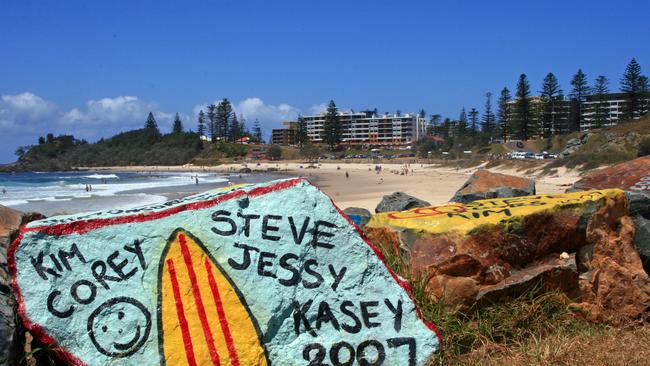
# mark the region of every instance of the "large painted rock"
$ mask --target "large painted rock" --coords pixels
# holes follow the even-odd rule
[[[575,296],[578,283],[577,263],[572,255],[560,263],[556,261],[562,253],[575,253],[581,248],[591,244],[587,237],[587,227],[594,212],[612,197],[625,201],[624,192],[619,190],[603,190],[553,195],[540,195],[502,199],[480,200],[468,204],[452,203],[398,212],[375,214],[364,228],[370,239],[388,253],[401,259],[412,274],[425,278],[430,296],[437,299],[444,297],[448,305],[463,306],[474,304],[479,298],[495,298],[490,292],[504,293],[503,289],[515,290],[525,288],[524,282],[540,280],[549,290],[561,290]]]
[[[575,183],[572,189],[576,191],[580,190],[607,189],[616,188],[628,191],[642,192],[650,195],[650,156],[645,156],[633,160],[624,162],[607,168],[597,170],[587,175]]]
[[[515,197],[533,195],[536,193],[534,180],[503,174],[491,172],[485,169],[480,169],[473,173],[463,186],[457,191],[450,201],[464,203],[469,203],[477,200],[486,199]]]
[[[624,189],[627,193],[630,204],[630,212],[636,227],[634,243],[641,254],[647,261],[650,260],[650,156],[645,156],[592,172],[575,183],[571,190],[608,189],[613,188]]]
[[[21,315],[25,325],[45,341],[57,344],[73,365],[314,365],[318,364],[353,365],[423,365],[437,349],[440,342],[434,327],[420,319],[406,284],[386,267],[377,249],[363,239],[356,227],[335,207],[330,199],[304,179],[291,179],[200,194],[154,206],[56,217],[27,224],[11,247],[10,260]]]

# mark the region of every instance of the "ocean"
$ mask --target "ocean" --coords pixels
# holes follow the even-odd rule
[[[122,209],[157,203],[235,183],[252,183],[271,180],[279,177],[265,174],[233,174],[181,172],[85,172],[50,172],[0,173],[0,204],[19,210],[39,212],[49,216],[56,214],[67,214],[88,211],[118,208]]]

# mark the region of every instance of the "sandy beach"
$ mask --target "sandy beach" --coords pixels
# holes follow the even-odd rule
[[[410,164],[406,175],[400,174],[407,169],[404,164],[379,164],[382,170],[377,174],[374,163],[323,163],[311,168],[305,163],[284,161],[276,163],[225,164],[213,167],[202,167],[190,165],[178,166],[140,166],[93,168],[93,170],[118,171],[170,171],[193,172],[236,173],[243,169],[248,168],[255,172],[267,172],[271,171],[289,176],[301,176],[309,179],[331,197],[341,209],[353,206],[366,208],[372,211],[381,200],[383,196],[397,191],[401,191],[434,204],[447,202],[478,167],[466,169],[455,169],[433,164]],[[562,193],[580,177],[577,171],[561,169],[556,175],[544,176],[527,175],[522,171],[511,169],[492,169],[490,171],[535,179],[538,193],[550,194],[555,193]]]

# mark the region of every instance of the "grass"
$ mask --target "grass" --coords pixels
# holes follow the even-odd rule
[[[443,300],[436,301],[429,297],[426,289],[427,277],[412,277],[408,264],[397,255],[384,250],[381,243],[376,243],[385,255],[387,264],[402,277],[410,279],[415,301],[424,319],[433,322],[442,334],[441,350],[429,361],[428,366],[441,365],[630,365],[650,365],[650,327],[615,328],[588,322],[569,306],[570,302],[563,294],[541,291],[541,285],[518,297],[498,303],[456,311],[450,310]]]

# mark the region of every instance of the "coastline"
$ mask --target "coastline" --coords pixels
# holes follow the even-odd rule
[[[329,162],[320,164],[314,168],[308,168],[308,163],[282,161],[278,162],[226,164],[210,167],[188,165],[176,166],[139,166],[91,168],[95,171],[126,172],[190,172],[231,174],[233,183],[237,183],[237,178],[241,169],[251,169],[250,177],[259,176],[263,181],[270,174],[279,177],[305,177],[325,192],[342,209],[352,206],[366,208],[372,212],[383,196],[397,191],[401,191],[434,204],[448,202],[453,195],[480,166],[460,169],[445,167],[435,164],[410,164],[408,174],[401,176],[406,164],[340,163]],[[557,174],[550,176],[537,176],[527,171],[519,171],[512,169],[495,168],[490,171],[534,179],[536,183],[537,193],[544,194],[562,193],[581,177],[577,171],[561,168]],[[377,164],[383,168],[378,174],[375,170]]]

